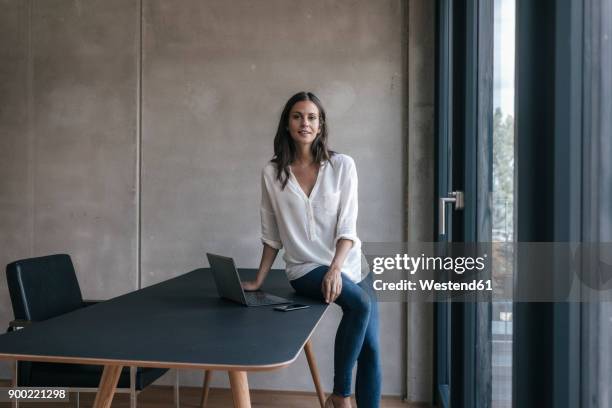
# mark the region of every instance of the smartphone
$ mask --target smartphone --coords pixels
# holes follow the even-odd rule
[[[309,305],[300,304],[294,303],[295,304],[291,304],[280,306],[275,307],[274,310],[286,312],[303,309],[310,307]]]

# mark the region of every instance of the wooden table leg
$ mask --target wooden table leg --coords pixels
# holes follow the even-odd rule
[[[176,408],[180,408],[180,385],[179,370],[175,368],[174,372],[175,376],[174,393],[174,400],[175,406]]]
[[[119,365],[105,365],[94,403],[93,408],[110,408],[120,375],[123,367]]]
[[[200,405],[200,408],[205,408],[208,399],[210,387],[210,383],[212,378],[212,370],[205,370],[204,374],[204,378],[203,387]]]
[[[228,371],[232,393],[235,408],[251,408],[250,396],[249,392],[247,376],[246,371]]]
[[[319,374],[314,354],[312,347],[311,340],[308,340],[305,345],[304,349],[310,369],[313,380],[321,408],[324,408],[325,402],[325,395],[320,382]]]
[[[14,363],[13,370],[13,374],[12,378],[11,385],[14,389],[18,387],[18,374],[19,376],[18,367],[19,361],[15,360]],[[19,401],[18,399],[14,399],[12,403],[12,408],[19,408]]]

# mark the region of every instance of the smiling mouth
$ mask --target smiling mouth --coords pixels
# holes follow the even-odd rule
[[[311,132],[307,130],[302,130],[298,131],[299,134],[308,135],[312,133],[313,132]]]

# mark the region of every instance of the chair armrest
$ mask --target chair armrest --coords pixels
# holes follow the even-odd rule
[[[93,305],[104,301],[102,300],[91,300],[87,299],[89,300],[83,300],[83,305],[84,307]]]
[[[24,327],[33,323],[32,321],[26,320],[17,319],[10,322],[9,325],[8,331],[12,331],[20,329]]]

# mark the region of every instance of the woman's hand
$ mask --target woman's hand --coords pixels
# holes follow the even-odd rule
[[[242,286],[242,288],[246,291],[255,291],[259,289],[261,285],[262,284],[257,281],[256,280],[254,281],[247,281],[241,282]]]
[[[341,293],[342,289],[342,280],[340,268],[330,267],[330,268],[323,278],[322,285],[322,292],[326,303],[331,303],[335,301]]]
[[[241,283],[242,287],[245,291],[255,291],[259,289],[262,285],[266,277],[269,272],[278,252],[278,249],[273,248],[264,242],[263,249],[259,268],[256,275],[256,279],[251,281],[245,281]]]

